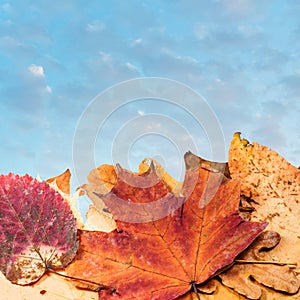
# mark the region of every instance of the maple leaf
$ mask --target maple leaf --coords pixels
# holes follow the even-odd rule
[[[72,261],[78,249],[79,244],[77,234],[76,221],[71,211],[69,206],[64,200],[59,193],[55,192],[46,182],[40,182],[28,175],[20,176],[11,173],[7,175],[0,175],[0,269],[7,279],[16,284],[25,285],[36,281],[41,278],[46,271],[64,267]]]
[[[100,299],[108,299],[116,297],[123,299],[173,299],[185,293],[197,284],[203,283],[210,278],[219,270],[233,262],[234,258],[250,244],[262,231],[268,223],[258,223],[245,221],[239,215],[238,208],[240,197],[239,181],[229,180],[221,173],[202,164],[198,157],[190,153],[186,153],[185,158],[187,168],[182,192],[184,197],[177,197],[171,193],[152,167],[146,172],[142,174],[133,173],[116,166],[117,180],[111,191],[103,195],[99,195],[116,219],[117,229],[109,233],[90,231],[79,231],[80,241],[80,248],[73,262],[65,269],[68,275],[91,280],[114,288],[99,291]]]

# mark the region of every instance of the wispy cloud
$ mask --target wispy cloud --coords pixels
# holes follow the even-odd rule
[[[218,117],[228,144],[234,131],[242,131],[244,136],[275,148],[289,159],[299,160],[296,155],[300,145],[299,129],[300,65],[300,38],[299,3],[293,0],[281,1],[221,0],[201,2],[197,0],[185,1],[133,1],[131,5],[120,1],[81,3],[69,0],[55,1],[11,2],[3,3],[0,8],[3,19],[0,23],[0,31],[4,33],[0,39],[1,63],[0,72],[1,86],[0,91],[3,127],[0,137],[7,142],[2,154],[21,157],[18,163],[28,169],[31,163],[23,163],[26,159],[35,161],[33,169],[52,173],[64,166],[71,165],[72,138],[80,116],[91,100],[100,92],[121,81],[143,76],[166,77],[185,83],[203,95]],[[100,139],[106,149],[97,156],[97,163],[105,162],[111,147],[112,137],[130,118],[145,117],[150,113],[169,115],[190,130],[201,149],[198,154],[205,156],[209,152],[205,135],[188,116],[174,108],[166,107],[160,103],[144,102],[142,106],[136,103],[125,107],[113,122],[109,123]],[[148,137],[146,142],[133,144],[132,163],[141,157],[148,147],[150,152],[167,158],[168,148],[173,149],[172,160],[177,156],[176,151],[166,142],[159,143],[157,139]],[[147,119],[141,128],[146,129],[152,126],[153,131],[159,130]],[[186,135],[181,134],[176,141],[181,145],[186,145]],[[17,168],[12,158],[7,164]],[[48,160],[52,162],[51,167],[47,165]],[[169,132],[177,129],[171,126]],[[86,155],[83,148],[82,157]]]

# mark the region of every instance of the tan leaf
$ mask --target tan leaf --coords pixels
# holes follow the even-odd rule
[[[115,169],[112,165],[105,164],[100,166],[96,169],[91,170],[87,178],[88,180],[88,184],[85,184],[80,187],[80,191],[85,193],[92,201],[94,205],[87,213],[87,220],[86,229],[92,229],[92,228],[105,231],[105,232],[110,231],[109,229],[110,227],[112,231],[115,228],[115,224],[110,213],[106,209],[104,202],[95,193],[99,195],[106,194],[113,188],[116,183],[117,177]],[[95,220],[98,218],[100,220]]]
[[[96,230],[105,232],[109,232],[115,229],[116,228],[116,224],[113,218],[112,218],[107,215],[100,212],[94,205],[90,205],[88,212],[86,214],[86,219],[85,230]]]
[[[46,180],[46,181],[50,186],[51,188],[60,193],[60,194],[69,205],[76,219],[77,225],[78,228],[82,229],[84,228],[84,224],[82,216],[80,211],[80,207],[79,198],[82,194],[81,190],[77,189],[74,194],[70,194],[70,182],[71,174],[68,168],[65,172],[55,177]]]
[[[229,167],[232,178],[241,180],[241,193],[251,199],[251,204],[255,210],[251,214],[251,221],[269,221],[268,229],[279,233],[281,237],[281,241],[270,253],[272,260],[298,262],[298,267],[294,270],[297,275],[300,271],[300,202],[300,170],[289,163],[276,152],[264,146],[255,143],[251,144],[246,140],[240,138],[240,134],[236,133],[232,140],[229,152]],[[290,299],[300,299],[299,291],[295,296],[288,296],[280,294],[274,298],[274,295],[268,295],[266,299],[284,299],[287,297]]]
[[[261,296],[261,289],[257,284],[252,281],[250,277],[254,278],[258,282],[266,286],[285,292],[293,294],[298,291],[300,284],[292,270],[286,265],[283,266],[270,264],[264,264],[246,263],[244,264],[236,264],[227,271],[219,275],[223,283],[237,291],[237,292],[246,296],[250,299],[259,299]],[[238,259],[248,261],[268,261],[273,260],[267,252],[263,251],[274,247],[279,243],[280,237],[278,233],[270,231],[264,231],[247,250],[238,257]]]
[[[71,174],[69,169],[68,168],[65,172],[55,177],[54,177],[47,179],[48,184],[49,183],[51,183],[55,182],[57,186],[63,193],[70,194],[70,182]]]

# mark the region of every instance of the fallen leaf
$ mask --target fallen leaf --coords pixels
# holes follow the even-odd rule
[[[250,299],[260,299],[262,293],[261,289],[251,278],[256,279],[254,280],[268,287],[274,288],[276,290],[292,294],[296,293],[299,289],[300,283],[290,267],[286,265],[283,266],[271,264],[241,263],[243,264],[236,264],[227,271],[219,275],[223,284],[234,289],[239,293],[244,295]],[[264,231],[246,251],[239,255],[238,259],[248,261],[272,261],[267,252],[263,251],[273,248],[279,243],[280,237],[278,233],[271,231]]]
[[[79,231],[80,243],[80,248],[75,259],[65,270],[68,275],[91,280],[113,288],[99,291],[100,299],[108,299],[117,297],[121,299],[173,299],[189,291],[196,284],[203,283],[211,277],[219,270],[233,262],[234,258],[250,244],[260,234],[267,224],[244,221],[239,215],[238,208],[240,197],[240,189],[238,181],[228,179],[221,173],[210,169],[198,163],[199,159],[189,152],[185,157],[187,164],[186,176],[183,186],[183,195],[187,198],[177,197],[171,193],[156,173],[154,168],[150,168],[146,173],[136,174],[123,169],[117,165],[117,181],[111,191],[101,196],[107,207],[116,219],[117,229],[109,233],[93,231]]]
[[[64,193],[69,194],[70,194],[70,182],[71,174],[69,169],[68,168],[65,172],[55,177],[50,178],[46,180],[49,183],[53,183],[55,182],[57,187]]]
[[[84,229],[89,230],[100,230],[106,232],[110,232],[116,228],[116,224],[111,215],[107,210],[106,206],[101,198],[96,195],[106,194],[108,192],[114,187],[117,181],[117,174],[114,166],[105,164],[91,171],[88,176],[88,184],[83,184],[80,188],[92,201],[95,205],[90,205],[89,209],[86,215],[87,220]],[[151,165],[153,165],[158,175],[170,191],[177,195],[181,192],[182,183],[177,181],[168,174],[158,162],[150,158],[146,158],[139,164],[139,171],[137,174],[141,175],[148,172]]]
[[[62,268],[71,262],[75,255],[79,246],[77,236],[76,221],[68,205],[60,195],[56,192],[45,182],[40,182],[28,175],[22,176],[15,175],[10,173],[9,175],[0,175],[0,269],[7,279],[16,284],[25,285],[39,280],[48,269],[53,269]]]
[[[97,225],[105,224],[105,228],[100,227],[99,229],[108,232],[114,230],[116,227],[115,221],[113,219],[111,214],[107,211],[104,203],[101,198],[97,197],[95,193],[102,194],[108,193],[114,186],[116,184],[117,176],[114,166],[106,164],[104,164],[95,169],[91,170],[88,176],[88,184],[80,185],[80,190],[86,194],[92,201],[94,205],[91,205],[86,215],[87,219],[87,229],[93,229],[98,230]]]
[[[86,230],[99,230],[105,232],[109,232],[115,229],[116,228],[116,224],[114,220],[100,212],[94,205],[90,205],[87,213],[86,214],[86,222],[84,228]]]
[[[281,241],[270,253],[272,259],[277,261],[298,262],[298,267],[294,269],[299,281],[300,267],[300,200],[300,170],[289,163],[276,152],[264,146],[255,143],[251,144],[245,139],[240,139],[240,133],[236,133],[233,137],[229,152],[229,166],[231,177],[241,181],[241,193],[248,198],[254,210],[251,214],[251,221],[265,221],[269,222],[268,229],[279,233],[281,237]],[[296,295],[288,296],[281,294],[274,295],[269,291],[266,295],[266,299],[300,299],[299,291]]]
[[[65,172],[55,177],[46,180],[46,181],[50,186],[53,189],[59,193],[69,205],[72,212],[76,219],[77,224],[77,228],[82,229],[86,228],[80,211],[80,207],[79,198],[82,194],[81,190],[77,189],[74,194],[70,194],[70,184],[71,174],[68,168]],[[38,180],[41,181],[43,180]]]

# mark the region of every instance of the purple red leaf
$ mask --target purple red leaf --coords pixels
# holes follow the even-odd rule
[[[20,176],[11,173],[7,175],[0,175],[0,269],[7,279],[14,283],[24,285],[37,281],[47,270],[51,269],[62,268],[72,261],[77,252],[79,245],[77,234],[76,220],[73,215],[68,204],[64,200],[60,194],[56,192],[45,182],[40,182],[28,175]]]

